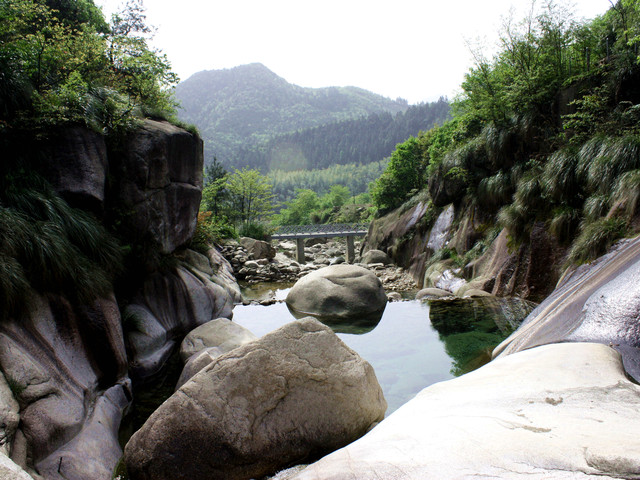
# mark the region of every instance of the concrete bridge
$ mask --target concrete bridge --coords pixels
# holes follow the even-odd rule
[[[277,239],[282,240],[287,239],[291,240],[295,239],[297,247],[296,258],[299,263],[305,263],[304,244],[304,239],[309,238],[347,237],[347,263],[353,263],[355,259],[354,237],[367,235],[369,224],[355,223],[350,224],[333,224],[311,225],[281,226],[271,236],[272,239]]]

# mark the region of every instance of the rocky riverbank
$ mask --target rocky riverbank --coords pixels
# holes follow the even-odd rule
[[[274,240],[270,243],[244,238],[238,242],[232,241],[221,247],[221,253],[230,263],[237,279],[250,285],[266,282],[271,283],[293,283],[311,272],[326,266],[345,263],[346,251],[346,241],[342,239],[311,239],[306,242],[305,251],[305,264],[295,260],[296,250],[295,242]],[[380,256],[366,255],[362,257],[357,256],[355,264],[371,271],[380,279],[391,301],[400,300],[404,292],[414,292],[418,290],[417,285],[410,274],[402,268],[394,265],[386,255]],[[267,304],[274,303],[276,298],[263,299],[260,303]],[[360,249],[359,242],[356,242],[356,252]]]

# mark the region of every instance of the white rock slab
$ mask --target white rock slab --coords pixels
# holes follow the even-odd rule
[[[640,387],[626,379],[619,354],[606,345],[587,343],[568,343],[543,346],[501,358],[472,373],[427,388],[359,440],[329,455],[290,478],[297,480],[341,479],[358,480],[381,479],[406,480],[487,478],[500,479],[579,479],[596,475],[598,479],[638,478],[640,473]]]

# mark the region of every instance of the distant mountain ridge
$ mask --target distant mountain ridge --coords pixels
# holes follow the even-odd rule
[[[177,86],[175,94],[181,105],[179,119],[196,125],[205,142],[205,162],[211,162],[214,155],[225,164],[230,166],[243,163],[238,157],[240,150],[268,141],[275,135],[295,132],[332,123],[359,118],[373,114],[389,113],[393,115],[407,110],[408,104],[403,100],[392,100],[357,87],[306,88],[291,84],[258,62],[229,69],[204,71],[195,74]]]
[[[269,140],[240,150],[236,166],[241,167],[248,166],[270,171],[277,170],[293,171],[298,170],[324,169],[334,165],[343,165],[347,164],[366,165],[389,157],[397,145],[422,131],[428,131],[437,124],[444,123],[449,117],[450,105],[444,97],[435,102],[412,105],[406,110],[393,115],[387,112],[371,114],[355,119],[341,121],[284,134],[276,135]]]

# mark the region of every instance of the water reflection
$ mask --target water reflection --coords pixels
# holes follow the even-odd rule
[[[364,334],[372,331],[379,323],[383,315],[384,310],[367,315],[361,315],[356,317],[348,318],[325,316],[315,315],[297,311],[288,304],[286,304],[291,314],[297,319],[306,318],[304,317],[312,316],[323,323],[328,326],[336,333],[355,334],[355,335]]]
[[[425,387],[479,367],[490,360],[490,350],[509,334],[509,328],[514,328],[524,317],[525,309],[489,303],[485,298],[442,303],[437,301],[430,304],[417,301],[394,302],[387,304],[380,320],[373,326],[363,328],[366,332],[356,329],[351,332],[339,332],[344,326],[332,327],[341,339],[374,367],[379,382],[389,405],[387,416],[409,400]],[[257,305],[239,306],[234,310],[234,320],[260,336],[294,320],[285,303],[277,303],[267,307]],[[520,312],[519,318],[514,317],[513,312]]]
[[[536,304],[517,298],[504,298],[483,297],[479,298],[431,300],[429,317],[433,326],[437,331],[447,353],[453,360],[452,373],[457,376],[467,373],[487,363],[491,358],[491,352],[498,344],[515,330],[526,316],[533,310]]]

